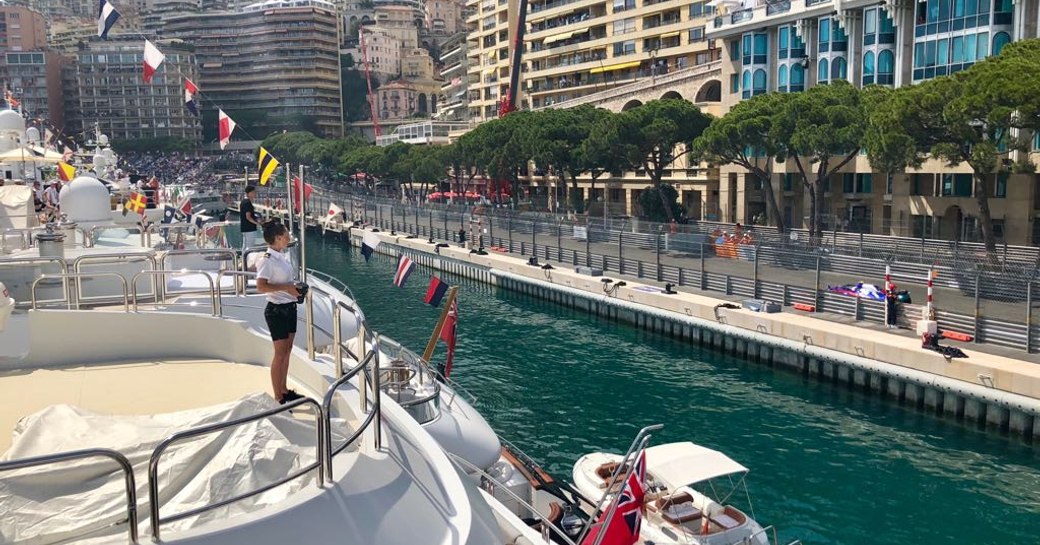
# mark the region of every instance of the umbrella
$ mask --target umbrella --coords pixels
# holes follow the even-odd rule
[[[455,192],[449,191],[443,194],[444,197],[449,198],[454,198],[462,196],[462,195]]]
[[[478,198],[481,196],[477,193],[472,191],[466,191],[464,195],[467,198]]]
[[[63,154],[41,148],[35,147],[21,147],[0,153],[0,162],[10,163],[15,162],[33,162],[56,163],[62,160]]]
[[[443,198],[444,195],[440,192],[435,192],[428,195],[427,198],[433,200]]]

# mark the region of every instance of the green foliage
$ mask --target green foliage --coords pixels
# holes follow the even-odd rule
[[[692,143],[710,124],[711,116],[703,113],[695,106],[687,101],[675,99],[667,99],[648,102],[619,115],[617,135],[621,138],[617,141],[616,153],[624,155],[631,164],[642,164],[655,185],[660,185],[665,169],[676,159],[689,152],[692,147]],[[686,149],[676,155],[675,150],[678,144],[684,144]]]
[[[678,192],[670,184],[660,184],[645,188],[640,194],[638,200],[642,213],[642,217],[651,221],[664,223],[683,216],[684,211],[678,202]]]
[[[584,157],[579,150],[599,121],[609,115],[607,111],[588,105],[583,105],[575,108],[560,110],[549,109],[532,112],[531,118],[526,126],[529,133],[525,135],[527,155],[541,168],[550,168],[559,176],[562,183],[566,185],[568,175],[572,183],[569,200],[571,209],[578,213],[584,212],[584,202],[581,191],[577,183],[577,176],[588,169],[583,162]]]
[[[842,79],[826,85],[817,85],[803,92],[793,94],[771,119],[770,138],[773,142],[784,142],[787,146],[776,150],[778,160],[791,159],[795,162],[810,198],[810,234],[815,237],[822,236],[823,225],[821,219],[823,204],[822,182],[856,157],[863,145],[867,122],[867,114],[860,90]]]
[[[117,153],[136,152],[185,152],[194,150],[198,147],[198,143],[189,139],[172,137],[159,137],[155,138],[150,138],[126,140],[119,140],[111,145]]]
[[[1009,44],[998,56],[989,58],[954,76],[939,78],[913,86],[891,91],[871,105],[871,120],[865,143],[871,163],[876,168],[892,172],[920,166],[929,155],[953,165],[967,163],[974,172],[976,197],[983,240],[990,255],[995,257],[996,245],[988,202],[994,177],[1002,173],[1031,172],[1036,168],[1029,157],[1030,135],[1040,127],[1040,68],[1040,40],[1028,40]],[[1020,151],[1017,162],[1012,162],[1009,155],[1014,151]]]
[[[771,183],[771,166],[774,158],[786,156],[786,141],[777,139],[778,135],[771,130],[774,117],[783,112],[795,95],[784,93],[770,93],[756,96],[736,104],[725,116],[713,120],[711,124],[694,143],[694,156],[713,165],[735,164],[746,169],[761,181],[766,195],[769,220],[783,234],[785,228]]]

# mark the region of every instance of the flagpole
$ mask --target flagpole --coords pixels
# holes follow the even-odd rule
[[[291,178],[291,171],[290,164],[286,162],[285,167],[286,171],[287,197],[287,213],[290,235],[294,234],[293,213],[294,206],[293,205],[292,187]]]
[[[455,300],[458,287],[454,286],[449,288],[444,306],[436,324],[433,332],[423,354],[423,360],[429,362],[433,354],[436,344],[440,337],[441,332],[446,321],[451,307]]]
[[[300,240],[301,256],[300,260],[301,276],[301,281],[306,281],[306,237],[305,233],[307,220],[306,219],[306,192],[304,182],[304,165],[298,165],[300,187],[301,191],[300,200],[300,205],[301,209],[300,216]]]

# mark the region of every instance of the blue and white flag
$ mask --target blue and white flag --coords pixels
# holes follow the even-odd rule
[[[107,39],[108,32],[119,18],[120,14],[116,11],[113,5],[107,0],[100,0],[99,4],[98,27],[98,36],[102,39]]]
[[[366,232],[363,237],[361,247],[361,252],[367,262],[375,251],[376,247],[380,244],[381,240],[377,234],[372,232]]]
[[[394,285],[398,287],[402,287],[416,267],[416,264],[407,256],[402,254],[399,259],[395,275],[393,281]]]

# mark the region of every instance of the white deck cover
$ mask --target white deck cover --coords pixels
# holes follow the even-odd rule
[[[171,446],[161,458],[159,475],[162,515],[171,515],[246,492],[288,475],[314,460],[316,438],[312,422],[298,420],[284,414]],[[102,536],[125,532],[125,526],[111,527],[127,515],[123,474],[113,462],[102,457],[9,472],[0,479],[0,514],[0,543],[44,544],[59,543],[73,536]],[[143,536],[148,518],[147,468],[153,449],[165,437],[182,430],[254,414],[277,406],[275,400],[264,394],[253,394],[231,403],[180,412],[142,416],[108,416],[68,405],[55,405],[22,419],[16,427],[12,447],[0,457],[4,461],[85,448],[103,447],[116,450],[127,456],[134,468],[139,512]],[[242,501],[167,525],[163,529],[182,529],[248,512],[282,500],[313,481],[309,475]]]
[[[26,228],[36,225],[35,215],[33,205],[33,189],[28,186],[6,185],[0,188],[0,228]]]
[[[749,470],[721,452],[688,442],[677,442],[646,448],[647,470],[652,473],[656,480],[672,490],[684,486],[735,473],[745,473]]]

